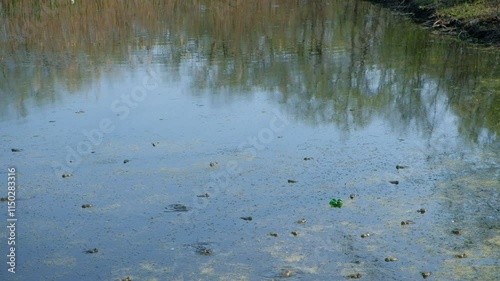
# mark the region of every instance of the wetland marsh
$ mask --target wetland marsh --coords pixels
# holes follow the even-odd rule
[[[393,13],[363,1],[192,1],[73,1],[55,1],[35,7],[27,1],[13,1],[17,5],[2,7],[0,38],[0,111],[1,177],[6,181],[8,167],[17,168],[17,272],[0,271],[0,280],[342,280],[494,280],[499,276],[500,240],[500,59],[498,50],[478,47],[434,35]],[[0,252],[8,253],[7,230],[0,232]],[[7,202],[0,201],[0,219],[7,221]]]

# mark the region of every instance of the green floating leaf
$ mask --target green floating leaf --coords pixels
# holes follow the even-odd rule
[[[329,203],[331,207],[340,208],[342,207],[343,203],[342,199],[337,199],[333,198]]]

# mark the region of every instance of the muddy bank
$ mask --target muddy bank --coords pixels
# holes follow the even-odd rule
[[[486,16],[478,18],[459,19],[454,17],[448,16],[440,11],[440,7],[432,5],[423,6],[418,4],[418,1],[382,0],[367,0],[370,2],[379,4],[390,9],[406,13],[416,22],[439,32],[468,42],[489,45],[493,45],[500,46],[500,17],[496,16]]]

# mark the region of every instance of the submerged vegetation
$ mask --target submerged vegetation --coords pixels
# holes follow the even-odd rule
[[[23,190],[21,195],[24,215],[23,246],[27,254],[19,280],[32,280],[44,275],[46,280],[218,280],[335,279],[392,280],[428,278],[432,280],[495,280],[500,242],[498,213],[500,106],[500,57],[491,49],[477,48],[459,41],[435,35],[386,10],[361,0],[299,1],[282,0],[244,1],[179,0],[163,1],[21,1],[1,1],[0,50],[0,118],[3,128],[2,141],[7,162],[23,168]],[[138,107],[125,122],[109,105],[133,92],[153,72],[156,78],[148,99],[128,105]],[[50,164],[60,159],[72,164],[69,173],[50,175]],[[117,131],[103,130],[102,120],[108,120]],[[74,147],[80,159],[66,152]],[[88,151],[78,149],[87,143]]]

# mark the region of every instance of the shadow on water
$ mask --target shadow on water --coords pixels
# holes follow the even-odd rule
[[[0,113],[2,164],[17,166],[19,173],[19,226],[18,273],[0,272],[1,280],[28,280],[42,275],[47,280],[119,280],[129,276],[135,280],[341,280],[359,273],[366,280],[419,280],[427,270],[435,280],[494,280],[499,271],[500,226],[499,207],[500,57],[497,50],[483,49],[435,36],[386,11],[361,1],[191,1],[52,1],[48,2],[14,1],[1,3],[0,58]],[[332,208],[327,204],[333,197],[343,199],[343,208]],[[90,248],[100,250],[86,255]]]

